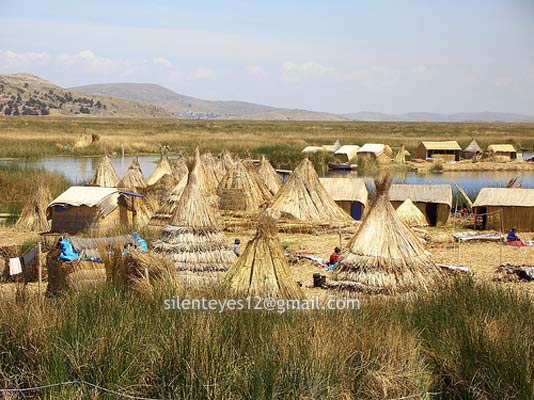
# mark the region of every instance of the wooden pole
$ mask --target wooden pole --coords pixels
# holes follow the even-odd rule
[[[339,238],[339,245],[340,249],[343,249],[342,242],[342,226],[343,225],[339,224],[338,232]]]
[[[41,291],[42,277],[42,262],[41,258],[42,246],[41,242],[39,241],[37,245],[37,249],[38,269],[38,293],[40,298],[42,295]]]
[[[501,234],[500,253],[500,258],[499,265],[502,265],[503,251],[504,241],[503,243],[502,236],[504,235],[503,218],[503,212],[502,208],[499,210]]]

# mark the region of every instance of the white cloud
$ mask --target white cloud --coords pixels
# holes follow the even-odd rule
[[[101,72],[109,71],[117,67],[116,63],[110,59],[97,56],[92,50],[83,50],[73,54],[62,54],[57,57],[58,62],[68,67],[79,68],[90,71]]]
[[[266,72],[264,68],[258,65],[250,65],[245,69],[247,69],[247,73],[251,76],[257,78],[262,78],[266,76]]]
[[[309,62],[298,64],[291,62],[285,62],[282,67],[283,67],[283,75],[284,79],[293,81],[308,80],[320,78],[335,71],[335,69],[330,67],[325,66],[321,64],[313,62]]]
[[[423,75],[427,73],[429,70],[429,68],[425,65],[417,65],[413,70],[413,72],[419,75]]]
[[[155,57],[153,61],[154,64],[163,66],[167,68],[173,68],[174,66],[172,62],[171,62],[167,59],[163,57]]]
[[[190,78],[193,80],[207,80],[212,79],[216,77],[216,72],[210,68],[200,67],[195,70],[191,73]]]
[[[45,52],[22,52],[18,53],[10,50],[0,50],[0,71],[13,72],[18,72],[25,71],[29,68],[33,68],[37,66],[46,64],[50,62],[51,56]]]

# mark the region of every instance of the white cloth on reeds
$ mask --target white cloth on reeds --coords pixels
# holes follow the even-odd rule
[[[9,261],[9,269],[10,275],[14,275],[22,273],[22,267],[20,258],[10,258]]]

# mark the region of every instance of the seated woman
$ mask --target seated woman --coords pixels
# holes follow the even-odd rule
[[[512,228],[508,233],[507,238],[507,244],[513,246],[526,246],[526,244],[523,240],[518,237],[516,232],[517,232],[516,228]]]
[[[341,253],[341,249],[339,247],[335,247],[334,252],[330,256],[329,262],[327,268],[328,271],[332,272],[335,268],[336,267]]]

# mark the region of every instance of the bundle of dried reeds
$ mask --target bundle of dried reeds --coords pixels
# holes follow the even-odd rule
[[[125,174],[116,187],[123,189],[134,191],[137,191],[138,188],[144,188],[147,186],[144,178],[138,158],[135,158],[132,162]]]
[[[392,182],[391,177],[388,173],[385,177],[374,180],[377,190],[377,198],[368,215],[354,238],[350,242],[348,251],[342,255],[333,277],[337,282],[338,288],[378,293],[393,293],[421,288],[428,289],[434,282],[443,276],[434,263],[430,254],[423,247],[421,243],[409,227],[400,220],[390,202],[388,193]]]
[[[187,174],[185,174],[171,192],[169,197],[164,202],[162,206],[154,213],[149,222],[149,225],[154,226],[163,226],[169,224],[171,218],[177,206],[185,188],[187,184]]]
[[[224,276],[222,284],[243,295],[294,299],[303,298],[304,294],[293,277],[283,248],[277,236],[276,222],[280,216],[279,212],[271,210],[266,210],[259,215],[256,236],[248,243],[243,253],[237,261]]]
[[[107,154],[102,159],[98,166],[95,174],[91,183],[93,185],[104,187],[116,187],[120,180],[113,166],[111,159]]]
[[[281,177],[277,174],[275,170],[269,161],[263,156],[262,156],[260,164],[257,169],[258,174],[271,193],[273,195],[277,195],[276,194],[282,185],[282,181]]]
[[[337,223],[348,222],[353,222],[352,218],[338,206],[321,184],[312,163],[308,159],[304,159],[297,167],[289,179],[278,192],[271,204],[271,208],[300,221]]]
[[[226,172],[222,164],[212,154],[208,152],[209,153],[202,154],[201,159],[204,165],[205,170],[208,174],[212,175],[217,184],[220,182]]]
[[[223,210],[229,210],[252,211],[256,210],[267,201],[271,198],[271,194],[262,182],[258,182],[259,178],[255,179],[254,174],[256,174],[255,169],[252,175],[249,171],[239,159],[234,164],[233,168],[225,174],[219,185],[217,193],[219,197],[219,208]]]
[[[151,186],[155,184],[162,178],[166,175],[173,175],[174,170],[167,156],[166,155],[162,155],[159,163],[154,171],[147,180],[147,186]]]
[[[406,162],[406,152],[405,147],[406,146],[402,145],[401,146],[395,157],[393,161],[398,164],[405,164]]]
[[[227,243],[218,221],[216,212],[210,205],[204,194],[205,189],[201,186],[206,184],[202,171],[203,166],[197,149],[194,161],[190,168],[187,184],[175,209],[169,224],[162,228],[161,239],[154,241],[154,247],[156,252],[170,255],[173,259],[178,270],[203,272],[226,271],[235,261],[235,255]]]
[[[16,227],[19,228],[36,232],[47,232],[50,228],[49,221],[48,223],[46,212],[48,205],[52,200],[52,196],[45,183],[41,182],[33,196],[31,196],[23,208],[20,216],[16,223]]]
[[[247,168],[249,174],[253,179],[259,191],[266,201],[272,200],[273,196],[271,192],[259,174],[253,160],[248,159],[243,161],[243,165]]]
[[[425,216],[422,211],[408,198],[396,209],[396,213],[400,220],[410,227],[414,227],[427,226],[428,224]]]
[[[186,159],[182,156],[178,159],[173,161],[173,169],[175,178],[179,181],[180,181],[187,175],[189,171],[188,171]]]
[[[155,210],[157,210],[164,205],[167,200],[171,194],[173,190],[179,182],[176,179],[173,174],[165,174],[154,184],[147,187],[144,192],[147,197],[157,206]]]
[[[229,171],[233,166],[234,164],[234,160],[232,156],[228,150],[224,151],[220,159],[220,162],[225,173]]]

